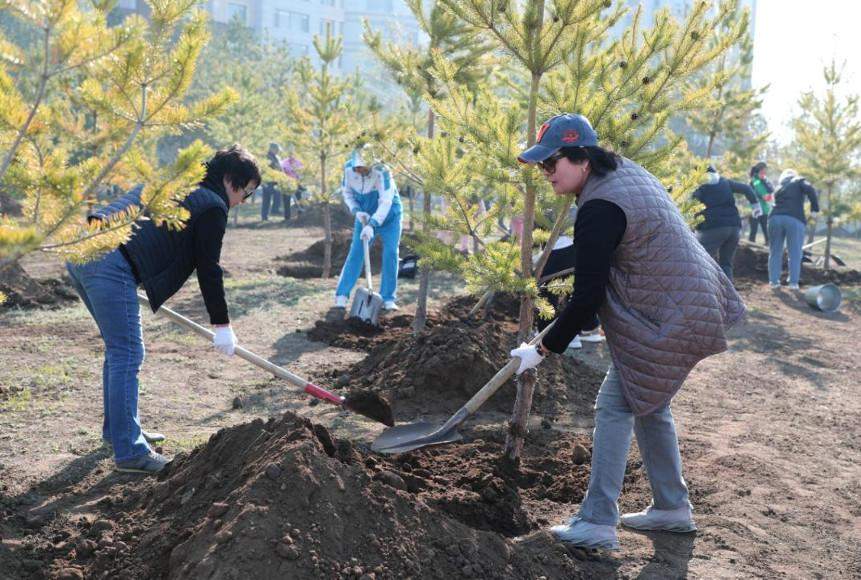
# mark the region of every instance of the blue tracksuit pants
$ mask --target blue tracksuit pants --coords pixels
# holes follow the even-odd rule
[[[402,229],[401,216],[397,214],[392,216],[380,227],[376,228],[374,238],[380,237],[382,244],[382,270],[379,291],[384,301],[396,301],[397,278],[399,259],[399,245]],[[349,253],[342,269],[336,293],[337,296],[349,296],[357,280],[362,273],[364,264],[363,246],[360,236],[363,226],[359,220],[355,220],[353,236]],[[371,246],[370,251],[375,251]]]

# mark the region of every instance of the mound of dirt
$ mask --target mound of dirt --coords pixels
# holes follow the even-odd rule
[[[432,316],[427,332],[418,337],[413,336],[410,327],[411,317],[401,316],[388,322],[388,326],[376,329],[355,321],[318,322],[309,335],[312,340],[320,340],[348,348],[368,349],[368,357],[348,368],[332,371],[331,378],[352,388],[378,392],[395,402],[396,418],[429,412],[452,412],[461,406],[508,362],[510,350],[516,346],[518,304],[513,297],[499,297],[485,319],[468,319],[467,314],[475,302],[475,298],[461,297],[445,305],[439,314]],[[603,375],[583,363],[567,357],[552,356],[539,367],[534,399],[535,411],[550,418],[565,410],[589,414]],[[511,411],[516,394],[516,382],[511,378],[485,405],[485,409],[503,412]]]
[[[325,249],[325,241],[320,239],[304,250],[275,258],[278,262],[286,262],[276,270],[279,275],[296,278],[319,278],[322,274],[322,266]],[[333,232],[332,247],[332,255],[333,273],[337,274],[346,260],[352,241],[352,230]],[[376,239],[370,245],[372,271],[377,278],[381,270],[382,250],[381,242]],[[399,249],[401,257],[410,252],[403,240]]]
[[[734,265],[734,277],[762,282],[768,282],[768,261],[769,253],[766,249],[743,242],[739,246],[735,256]],[[834,265],[830,270],[826,271],[807,263],[802,263],[800,282],[805,285],[816,285],[830,282],[840,285],[854,285],[861,284],[861,271]],[[782,281],[787,282],[787,268],[786,261],[784,258]]]
[[[73,514],[51,533],[63,541],[33,543],[34,562],[51,561],[51,577],[78,578],[347,578],[379,580],[393,578],[577,578],[585,573],[582,552],[569,551],[542,532],[527,541],[514,542],[507,538],[559,520],[582,497],[589,475],[588,463],[574,451],[578,444],[589,445],[583,437],[542,431],[527,441],[520,470],[501,462],[501,436],[474,431],[472,440],[462,445],[420,450],[394,458],[369,455],[346,440],[336,440],[322,427],[288,413],[280,419],[261,420],[219,431],[188,456],[177,458],[154,483],[151,478],[112,486],[104,500],[93,503],[87,515]],[[642,483],[642,472],[636,463],[629,465],[628,481]]]
[[[17,264],[11,264],[0,271],[0,292],[6,295],[6,301],[0,304],[0,310],[16,308],[60,308],[69,302],[77,300],[77,295],[72,288],[68,277],[64,276],[58,279],[37,280],[31,277]]]

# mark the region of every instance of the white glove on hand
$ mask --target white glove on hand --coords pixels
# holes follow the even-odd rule
[[[374,228],[370,225],[365,225],[361,232],[360,236],[361,240],[365,241],[369,241],[373,238],[374,234]]]
[[[520,364],[516,374],[519,375],[525,371],[535,367],[542,362],[544,356],[539,353],[536,346],[532,346],[524,342],[517,348],[510,351],[510,356],[520,358]]]
[[[752,216],[755,220],[763,215],[762,207],[758,206],[751,206]]]
[[[236,337],[230,325],[225,326],[216,327],[213,342],[214,348],[223,354],[230,356],[234,355],[236,344],[237,344]]]
[[[367,213],[362,211],[358,211],[355,215],[355,216],[363,225],[367,225],[369,221],[371,216]]]

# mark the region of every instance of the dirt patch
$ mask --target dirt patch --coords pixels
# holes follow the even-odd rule
[[[46,566],[53,577],[179,578],[444,578],[467,577],[496,578],[579,577],[584,571],[574,555],[542,533],[529,544],[505,539],[545,524],[543,513],[573,512],[571,503],[580,499],[588,481],[589,463],[572,460],[574,446],[588,443],[583,437],[542,434],[528,442],[520,470],[500,463],[501,438],[481,434],[463,446],[422,450],[394,458],[367,455],[347,440],[334,439],[325,428],[288,413],[281,419],[260,420],[217,432],[205,445],[174,461],[158,480],[146,479],[113,486],[110,494],[94,506],[97,513],[69,518],[46,527],[60,542],[33,542],[27,562]],[[630,477],[641,481],[641,471],[632,465]]]
[[[768,262],[769,252],[759,247],[742,242],[739,246],[736,253],[733,267],[734,277],[764,282],[768,282]],[[800,282],[805,285],[816,285],[830,282],[840,285],[854,285],[861,284],[861,272],[848,268],[836,266],[827,271],[807,263],[802,263]],[[784,260],[782,279],[783,283],[787,282],[787,266]]]
[[[379,344],[386,343],[401,337],[405,337],[412,333],[413,315],[397,315],[390,317],[381,317],[378,327],[356,318],[340,318],[329,320],[318,320],[308,334],[308,339],[341,348],[362,351],[366,351]]]
[[[296,278],[319,278],[322,274],[322,266],[325,249],[325,243],[322,239],[313,243],[306,249],[286,255],[276,257],[274,260],[285,263],[276,270],[279,275]],[[333,272],[337,273],[345,262],[352,242],[352,230],[333,232],[332,247],[332,256]],[[377,280],[381,271],[382,259],[382,246],[380,240],[376,239],[370,244],[372,270]],[[405,256],[411,252],[408,247],[406,238],[402,238],[402,242],[399,249],[400,255]]]
[[[77,295],[72,288],[70,280],[65,275],[58,279],[37,280],[29,276],[25,270],[18,264],[13,264],[0,270],[0,292],[6,295],[6,301],[0,305],[0,310],[15,308],[58,308],[78,299]]]
[[[475,300],[461,297],[447,304],[431,320],[428,331],[415,338],[410,329],[411,317],[401,317],[387,328],[373,329],[355,321],[318,322],[309,336],[314,340],[330,339],[343,348],[368,348],[368,356],[357,364],[331,373],[331,378],[343,385],[378,392],[395,402],[396,416],[404,417],[417,413],[454,411],[476,392],[508,362],[510,350],[516,346],[517,323],[514,313],[518,307],[513,297],[500,297],[485,319],[469,319],[467,314]],[[534,401],[536,413],[552,418],[565,410],[580,414],[591,414],[591,406],[604,375],[582,363],[567,357],[553,356],[544,361],[539,369]],[[486,409],[504,412],[511,410],[516,394],[516,384],[512,378],[486,405]]]

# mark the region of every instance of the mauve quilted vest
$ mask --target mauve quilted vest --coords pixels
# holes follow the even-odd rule
[[[665,189],[653,175],[632,161],[624,159],[619,168],[603,177],[591,175],[577,202],[579,207],[592,199],[604,199],[617,205],[626,213],[627,229],[613,257],[606,300],[599,313],[613,362],[618,371],[626,400],[636,415],[649,414],[670,401],[695,365],[703,358],[727,350],[726,330],[744,316],[745,306],[730,281],[699,243]]]

